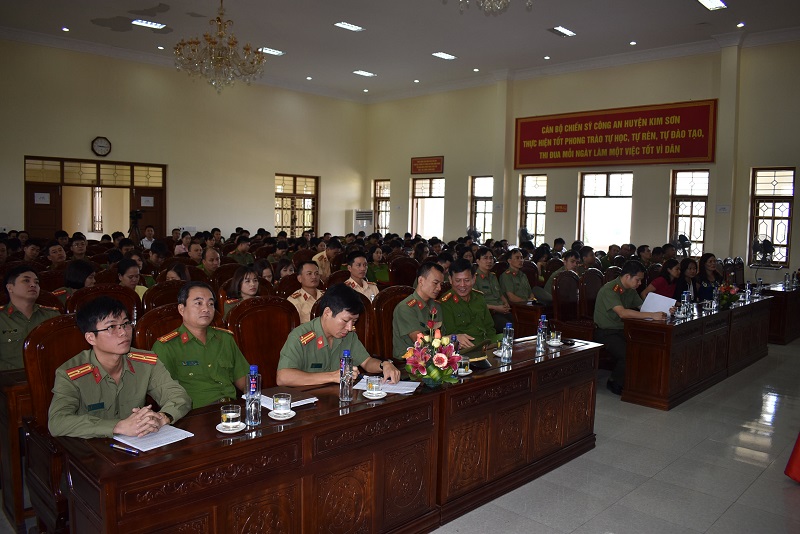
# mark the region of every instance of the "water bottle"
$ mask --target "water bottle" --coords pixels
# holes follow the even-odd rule
[[[745,284],[744,299],[747,304],[751,301],[752,290],[751,292],[751,283],[748,279]]]
[[[251,365],[248,377],[248,388],[246,394],[246,424],[249,426],[257,426],[261,424],[261,376],[258,372],[258,365]]]
[[[450,342],[453,347],[453,354],[460,354],[460,344],[458,341],[457,335],[454,334],[450,336]]]
[[[505,326],[503,333],[501,352],[501,363],[506,364],[512,362],[512,357],[514,337],[514,331],[513,324],[509,322]]]
[[[690,292],[688,291],[683,291],[682,295],[681,304],[681,315],[688,316],[691,312],[690,296]]]
[[[761,298],[763,280],[761,277],[757,278],[756,293],[754,296],[757,298]]]
[[[792,276],[789,273],[785,274],[783,286],[786,290],[790,289],[792,284],[791,277]]]
[[[339,400],[342,401],[351,401],[353,388],[352,379],[352,360],[349,350],[344,350],[340,362],[340,377]]]

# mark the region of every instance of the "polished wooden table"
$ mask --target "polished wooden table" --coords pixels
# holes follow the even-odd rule
[[[770,315],[769,343],[785,345],[789,343],[800,336],[800,288],[785,289],[781,283],[768,286],[764,291],[764,294],[772,297]]]
[[[410,396],[390,395],[380,401],[370,401],[358,393],[352,402],[340,404],[336,385],[309,390],[320,399],[315,406],[299,407],[294,418],[281,424],[266,418],[259,428],[227,436],[214,430],[219,419],[218,406],[195,410],[176,424],[195,436],[136,457],[110,449],[108,439],[57,438],[67,455],[71,531],[75,533],[275,532],[425,532],[548,471],[594,447],[595,383],[599,345],[578,340],[573,348],[550,350],[537,358],[533,342],[520,340],[515,346],[513,363],[474,373],[458,383],[433,390],[422,387]]]
[[[622,400],[664,410],[669,410],[705,389],[753,363],[767,354],[767,337],[770,319],[770,297],[717,312],[703,310],[698,304],[692,317],[683,319],[674,318],[665,322],[630,319],[624,320],[627,343],[625,379]]]

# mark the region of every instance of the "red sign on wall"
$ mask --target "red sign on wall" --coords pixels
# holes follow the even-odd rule
[[[554,204],[555,210],[553,210],[557,213],[566,213],[568,210],[568,205],[566,204]]]
[[[658,105],[622,108],[516,119],[515,169],[551,167],[707,162],[714,162],[716,126],[716,99]]]
[[[443,172],[443,168],[444,156],[437,156],[435,157],[419,157],[411,158],[411,174],[437,174]]]

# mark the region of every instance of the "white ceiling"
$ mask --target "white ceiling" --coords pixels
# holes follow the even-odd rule
[[[507,12],[487,17],[471,0],[469,8],[460,13],[458,0],[225,0],[226,18],[234,20],[233,31],[241,43],[285,50],[284,57],[269,56],[263,83],[319,94],[360,101],[378,101],[488,83],[497,79],[526,78],[556,72],[716,50],[721,44],[774,42],[800,39],[800,0],[726,0],[728,9],[709,12],[695,0],[534,0],[533,10],[526,10],[525,0],[513,0]],[[207,21],[217,15],[218,0],[18,0],[0,1],[0,37],[171,66],[173,47],[183,37],[200,36],[211,28]],[[164,30],[152,30],[128,24],[137,17],[168,24]],[[579,34],[565,39],[546,30],[560,24]],[[357,34],[332,26],[342,20],[367,28]],[[439,60],[430,54],[441,50],[459,56],[455,61]],[[378,74],[375,78],[365,78],[351,73],[358,68]],[[735,27],[740,20],[747,24],[742,30]]]

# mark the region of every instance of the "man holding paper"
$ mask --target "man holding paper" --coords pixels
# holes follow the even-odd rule
[[[344,284],[335,284],[323,295],[318,308],[322,311],[320,316],[294,329],[290,334],[281,351],[276,378],[278,386],[303,386],[335,383],[339,383],[339,369],[340,359],[344,350],[349,350],[354,365],[360,366],[369,373],[382,373],[385,380],[391,383],[399,382],[400,372],[391,361],[382,361],[370,356],[353,330],[355,324],[363,310],[363,304],[356,291]]]
[[[92,348],[78,354],[57,369],[48,419],[49,432],[54,436],[66,436],[86,438],[111,437],[115,434],[140,437],[157,431],[162,427],[179,419],[191,409],[191,399],[185,390],[174,380],[155,354],[147,351],[131,351],[132,325],[128,318],[126,308],[120,301],[107,297],[99,297],[84,306],[77,314],[77,324]],[[150,395],[162,409],[156,413],[145,402],[145,395]]]
[[[663,312],[642,312],[638,310],[643,302],[636,290],[643,280],[646,270],[640,261],[630,260],[623,265],[620,277],[604,285],[598,292],[594,313],[594,321],[597,326],[594,335],[594,341],[603,344],[611,356],[615,366],[607,383],[607,388],[617,395],[621,395],[624,383],[625,369],[626,345],[623,319],[642,319],[665,320],[667,315]]]

